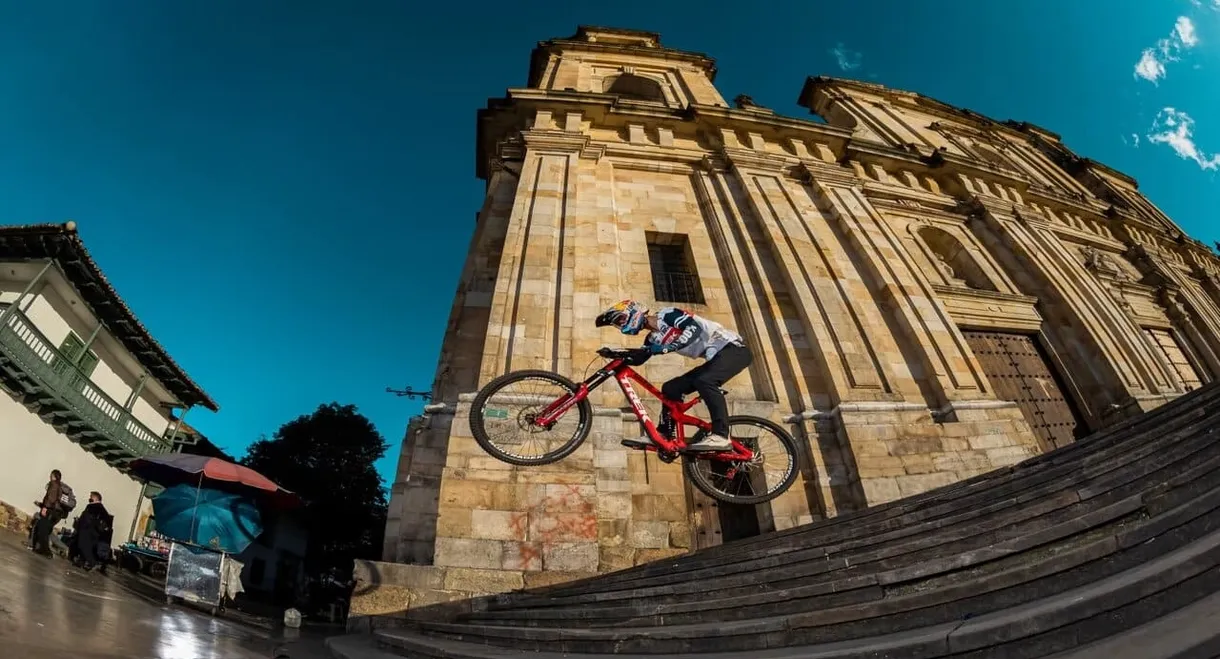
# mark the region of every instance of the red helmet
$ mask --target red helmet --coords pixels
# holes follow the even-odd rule
[[[623,334],[635,335],[644,327],[644,319],[648,311],[646,307],[631,299],[627,299],[617,303],[598,316],[596,320],[596,327],[609,326],[618,327]]]

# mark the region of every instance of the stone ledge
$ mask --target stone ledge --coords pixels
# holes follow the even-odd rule
[[[521,570],[503,570],[399,564],[379,561],[356,560],[353,571],[355,586],[352,596],[347,626],[349,632],[371,633],[375,629],[393,628],[406,625],[408,620],[450,620],[460,614],[483,610],[488,602],[498,594],[557,584],[596,576],[596,572],[528,572]]]
[[[24,536],[28,533],[29,525],[33,518],[5,502],[0,501],[0,529],[7,530]]]

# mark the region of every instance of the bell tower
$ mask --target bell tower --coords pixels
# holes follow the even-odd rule
[[[704,54],[676,50],[662,46],[659,34],[650,32],[612,28],[581,26],[572,37],[541,42],[533,52],[528,82],[528,87],[541,90],[612,94],[629,103],[645,103],[675,109],[684,109],[694,104],[727,107],[726,103],[713,84],[716,73],[715,62]]]

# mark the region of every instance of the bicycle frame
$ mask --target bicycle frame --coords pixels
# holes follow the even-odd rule
[[[630,404],[635,415],[654,443],[643,450],[676,454],[687,447],[685,439],[685,426],[690,425],[705,431],[711,431],[711,423],[686,413],[702,399],[697,396],[685,402],[670,401],[655,387],[620,358],[612,360],[580,384],[575,394],[566,394],[550,404],[535,417],[534,423],[550,428],[568,410],[586,398],[594,390],[611,378],[616,380]],[[669,440],[660,433],[631,382],[637,383],[662,403],[674,421],[674,440]],[[696,453],[696,457],[722,461],[750,461],[754,455],[752,450],[731,438],[732,449],[727,451]]]

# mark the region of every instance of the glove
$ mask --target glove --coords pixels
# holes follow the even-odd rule
[[[624,358],[625,363],[632,366],[641,365],[653,356],[651,351],[641,348],[631,350]]]

